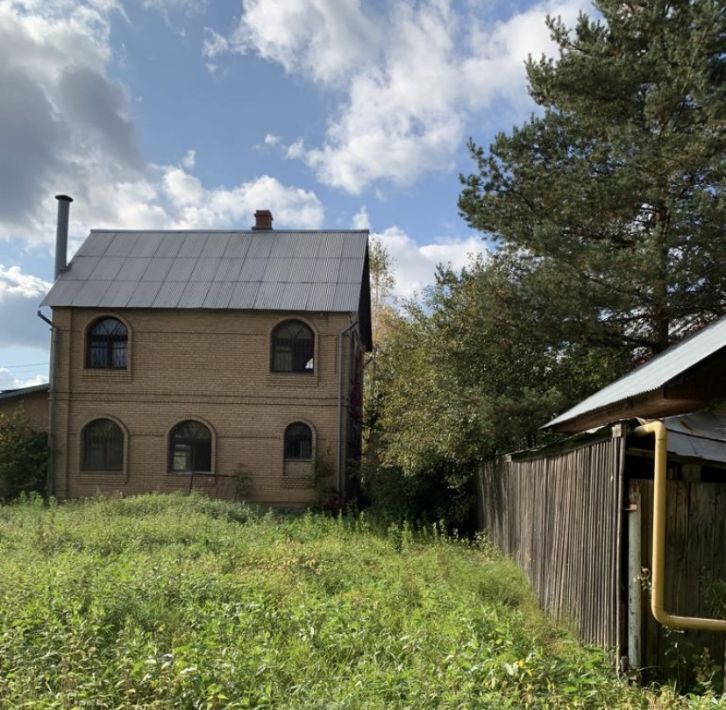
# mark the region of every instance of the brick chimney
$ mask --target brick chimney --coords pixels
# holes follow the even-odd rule
[[[251,228],[255,231],[268,231],[272,230],[272,223],[273,219],[271,211],[267,210],[257,210],[255,213],[255,225]]]

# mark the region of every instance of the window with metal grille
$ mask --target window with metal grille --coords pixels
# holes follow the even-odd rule
[[[86,367],[91,368],[122,369],[127,367],[128,334],[127,329],[122,322],[115,318],[107,317],[99,320],[89,329],[87,337],[86,360]]]
[[[312,459],[313,438],[311,428],[306,424],[299,421],[288,426],[285,432],[284,441],[284,457],[286,460],[295,459]]]
[[[314,373],[314,335],[312,331],[305,323],[295,320],[288,320],[277,326],[272,335],[271,362],[271,371],[277,372]]]
[[[82,445],[81,466],[82,470],[105,471],[119,471],[123,470],[124,448],[124,436],[120,427],[110,419],[96,419],[85,426],[82,433]]]
[[[169,439],[169,470],[176,472],[211,472],[212,446],[212,438],[210,430],[202,423],[192,420],[187,420],[178,424],[172,429]]]

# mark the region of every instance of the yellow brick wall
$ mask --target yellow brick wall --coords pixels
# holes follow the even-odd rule
[[[0,414],[10,417],[13,416],[16,411],[21,410],[27,418],[31,427],[37,431],[47,432],[48,428],[49,407],[47,391],[30,393],[22,396],[2,399],[0,399]]]
[[[271,312],[128,309],[109,311],[100,309],[56,308],[53,322],[59,330],[56,385],[55,488],[58,497],[79,497],[117,490],[129,494],[151,491],[189,490],[190,475],[167,472],[167,439],[170,429],[180,421],[194,417],[208,424],[213,433],[213,472],[230,475],[240,463],[251,471],[251,500],[276,505],[301,505],[315,501],[317,493],[310,485],[311,464],[297,464],[286,472],[283,456],[283,438],[286,425],[301,420],[313,426],[316,454],[335,466],[338,443],[338,385],[337,362],[338,334],[351,323],[348,314],[287,314]],[[309,324],[316,334],[315,374],[276,374],[270,372],[270,338],[273,328],[288,317],[300,318]],[[115,418],[126,432],[127,453],[123,473],[94,473],[80,470],[80,439],[83,426],[97,417]],[[129,327],[129,366],[126,371],[94,370],[84,368],[85,336],[87,327],[103,314],[118,316]],[[192,487],[225,497],[232,493],[229,480],[195,475]],[[355,356],[345,338],[345,372],[350,370],[349,358]]]

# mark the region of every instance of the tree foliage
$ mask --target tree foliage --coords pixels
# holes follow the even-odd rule
[[[371,295],[372,327],[374,342],[381,338],[381,329],[385,327],[386,316],[390,313],[392,296],[395,285],[395,278],[393,274],[394,261],[380,237],[374,237],[370,240],[369,255],[369,260]]]
[[[434,462],[448,462],[463,470],[503,449],[520,448],[536,444],[538,428],[562,407],[605,384],[624,364],[626,359],[605,348],[590,347],[585,353],[582,345],[557,341],[555,323],[548,325],[548,304],[542,295],[542,281],[549,279],[537,262],[518,259],[504,252],[476,261],[460,273],[441,268],[435,285],[422,303],[407,303],[381,350],[380,385],[383,394],[381,420],[386,450],[384,460],[412,472],[424,470]]]
[[[44,487],[48,462],[48,449],[45,434],[32,429],[23,412],[17,412],[10,416],[0,414],[0,500],[12,499],[25,492],[42,491]]]
[[[498,135],[489,150],[470,143],[477,171],[465,178],[458,206],[470,225],[490,235],[498,250],[459,273],[441,268],[435,287],[419,302],[405,304],[390,322],[378,349],[376,415],[378,460],[392,471],[418,480],[412,494],[432,490],[442,481],[457,502],[465,495],[478,462],[495,454],[541,443],[550,436],[539,429],[548,419],[619,376],[638,362],[726,311],[726,246],[722,198],[724,174],[724,6],[718,1],[603,0],[597,4],[601,20],[582,15],[572,31],[555,18],[547,20],[560,54],[557,59],[530,59],[526,66],[531,95],[541,110],[523,125]]]
[[[602,0],[597,4],[602,20],[581,15],[573,31],[554,18],[547,21],[559,51],[559,59],[530,59],[526,66],[531,96],[543,110],[522,126],[498,135],[489,151],[470,143],[477,171],[466,178],[458,206],[468,222],[512,249],[524,250],[554,264],[549,294],[568,326],[566,337],[584,342],[649,353],[661,351],[685,333],[726,311],[726,259],[723,200],[724,166],[725,7],[720,0],[630,1]]]

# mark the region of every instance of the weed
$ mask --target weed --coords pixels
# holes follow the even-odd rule
[[[46,506],[33,499],[0,508],[0,707],[177,707],[202,708],[297,707],[381,708],[432,707],[570,708],[714,706],[715,694],[683,699],[670,690],[634,689],[617,678],[603,652],[578,645],[570,634],[540,613],[520,571],[483,540],[470,542],[447,535],[439,524],[420,529],[404,523],[380,523],[373,518],[314,514],[287,516],[195,495],[98,499]]]

